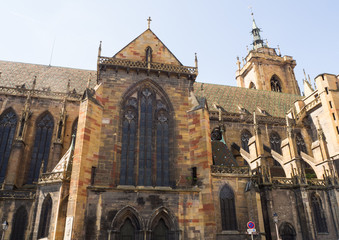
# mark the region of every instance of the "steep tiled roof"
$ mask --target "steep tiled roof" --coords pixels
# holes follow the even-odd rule
[[[86,87],[88,79],[91,78],[91,88],[96,84],[96,71],[88,70],[76,69],[43,65],[22,63],[5,61],[0,61],[0,86],[7,87],[14,87],[25,84],[25,88],[31,88],[34,77],[35,75],[37,77],[36,82],[36,89],[41,90],[50,88],[51,91],[56,92],[66,92],[68,80],[70,80],[70,88],[71,90],[75,89],[78,93],[82,94]]]
[[[201,83],[196,82],[194,85],[195,95],[199,97],[205,97],[207,100],[208,106],[210,110],[216,110],[213,106],[214,103],[222,107],[226,112],[233,113],[240,113],[239,106],[245,109],[247,112],[252,114],[254,110],[258,112],[257,106],[258,107],[266,111],[270,116],[284,118],[286,113],[292,106],[295,101],[303,97],[297,95],[260,90],[243,88],[230,86],[211,84],[203,83],[203,90],[201,90]]]

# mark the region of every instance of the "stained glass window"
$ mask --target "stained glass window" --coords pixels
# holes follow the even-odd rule
[[[44,167],[43,171],[45,172],[47,168],[49,154],[54,126],[54,121],[52,115],[47,113],[40,118],[36,124],[36,128],[35,139],[32,153],[30,169],[28,183],[32,183],[38,179],[42,162],[44,162]]]
[[[136,185],[151,186],[155,185],[162,186],[169,186],[169,112],[168,105],[161,95],[154,89],[149,86],[146,86],[139,89],[126,100],[123,108],[122,135],[122,147],[120,167],[120,184],[125,185]]]
[[[17,117],[15,113],[12,109],[10,109],[6,111],[0,116],[0,182],[1,184],[4,180],[6,173],[8,162],[10,155],[13,140],[17,123]]]

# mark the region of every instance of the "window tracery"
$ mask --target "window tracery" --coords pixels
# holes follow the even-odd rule
[[[49,154],[54,126],[54,121],[52,116],[50,113],[46,113],[38,120],[36,126],[36,130],[34,144],[32,154],[29,174],[28,183],[32,183],[38,179],[40,171],[41,164],[44,163],[44,167],[43,172],[45,172],[47,168]]]
[[[17,123],[17,116],[13,110],[11,109],[10,109],[6,111],[0,116],[0,184],[4,181],[6,173],[8,162],[10,155],[13,140]]]
[[[252,135],[248,130],[244,130],[241,135],[241,143],[242,147],[245,151],[249,152],[249,148],[248,144],[249,140],[252,136]]]
[[[169,186],[169,127],[170,119],[169,108],[163,96],[150,86],[147,85],[137,90],[127,98],[123,107],[122,138],[122,146],[120,172],[120,185]]]
[[[270,81],[271,86],[271,90],[277,92],[282,92],[282,90],[280,82],[277,76],[275,75],[273,75]]]
[[[307,150],[306,145],[302,136],[301,133],[297,133],[296,135],[296,139],[297,151],[300,156],[300,153],[303,152],[307,154]]]
[[[274,132],[272,132],[270,136],[270,143],[271,149],[280,154],[282,153],[281,150],[281,139],[278,133]]]

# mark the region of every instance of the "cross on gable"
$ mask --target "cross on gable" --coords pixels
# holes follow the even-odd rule
[[[152,21],[150,16],[147,20],[148,22],[148,29],[150,29],[150,22]]]

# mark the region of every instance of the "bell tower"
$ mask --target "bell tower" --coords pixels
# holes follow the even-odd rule
[[[237,57],[238,68],[236,72],[237,87],[251,88],[263,90],[280,92],[292,94],[300,95],[300,90],[294,74],[294,68],[296,65],[296,61],[290,56],[281,56],[280,50],[278,46],[278,55],[275,48],[270,48],[266,42],[266,45],[260,35],[261,29],[257,27],[257,26],[252,14],[252,28],[251,33],[253,37],[253,49],[249,51],[245,59],[243,59],[243,65]]]

